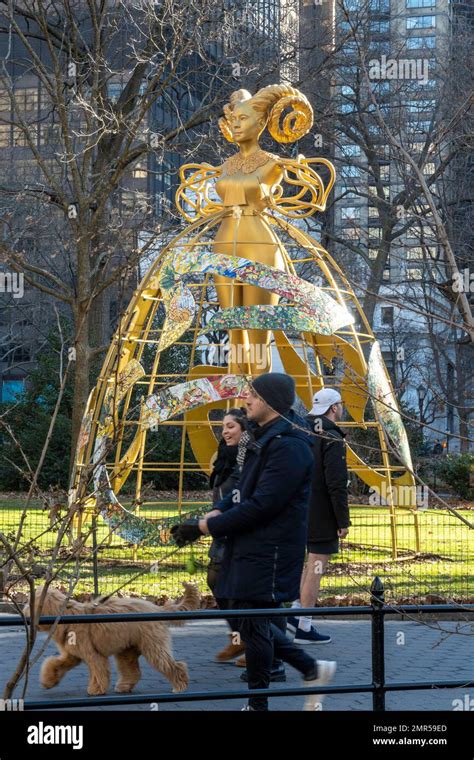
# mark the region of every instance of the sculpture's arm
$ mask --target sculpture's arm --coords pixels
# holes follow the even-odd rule
[[[286,183],[296,190],[291,195],[285,195],[282,184],[277,185],[274,190],[271,205],[278,211],[286,216],[298,218],[312,215],[317,211],[325,211],[327,198],[334,184],[335,178],[335,169],[331,162],[322,158],[306,158],[300,154],[296,160],[283,158],[279,158],[278,163],[283,173],[282,182]],[[321,177],[313,167],[318,164],[326,167],[329,171],[329,180],[326,185]]]
[[[186,220],[192,222],[201,217],[209,216],[223,209],[222,203],[209,197],[211,186],[210,181],[221,176],[221,168],[212,166],[208,164],[185,164],[179,169],[180,184],[176,193],[175,200],[178,210]]]

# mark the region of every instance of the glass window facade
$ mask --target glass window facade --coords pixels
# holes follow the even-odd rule
[[[413,29],[417,29],[434,28],[436,25],[436,16],[432,15],[421,15],[419,16],[412,16],[406,19],[406,26],[408,30]]]

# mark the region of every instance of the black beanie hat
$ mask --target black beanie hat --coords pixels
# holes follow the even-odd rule
[[[276,412],[280,414],[287,414],[295,400],[295,383],[292,377],[283,373],[266,373],[255,378],[252,382],[252,386],[260,397]]]

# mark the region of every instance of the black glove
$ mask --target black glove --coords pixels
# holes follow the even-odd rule
[[[174,525],[171,529],[171,533],[177,545],[181,547],[189,543],[192,543],[197,540],[203,535],[198,525],[199,521],[197,518],[192,520],[188,520],[180,524]]]

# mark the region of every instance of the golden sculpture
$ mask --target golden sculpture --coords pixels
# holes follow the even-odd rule
[[[190,224],[165,246],[136,291],[113,340],[85,413],[71,489],[71,500],[86,499],[119,534],[135,542],[163,542],[164,519],[154,522],[124,508],[116,497],[132,471],[136,474],[134,505],[143,504],[142,489],[146,472],[177,472],[177,510],[197,507],[184,498],[186,474],[198,470],[208,472],[217,444],[210,415],[217,409],[225,409],[243,394],[247,377],[271,370],[272,354],[277,355],[285,371],[294,377],[300,401],[310,409],[313,394],[327,383],[339,389],[350,418],[343,426],[377,430],[380,447],[379,463],[370,465],[348,444],[348,467],[377,492],[390,510],[393,555],[397,552],[396,508],[411,509],[415,521],[417,550],[419,540],[413,472],[407,438],[390,381],[376,341],[347,278],[329,254],[312,237],[289,220],[303,218],[323,210],[335,178],[333,165],[326,159],[286,158],[261,150],[258,140],[266,126],[274,140],[288,144],[310,131],[314,114],[304,94],[285,85],[272,85],[252,96],[244,89],[232,94],[219,125],[226,139],[240,148],[220,166],[189,164],[181,167],[181,184],[176,195],[177,209]],[[153,461],[146,436],[159,434],[165,425],[179,426],[181,433],[180,461]],[[209,349],[211,330],[228,331],[230,351],[227,366],[198,363],[198,353]],[[163,369],[165,355],[179,345],[189,351],[186,368],[176,373]],[[307,262],[317,267],[324,284],[319,287],[299,275]],[[150,367],[145,367],[145,346],[154,351]],[[373,419],[367,418],[366,405],[371,398]],[[329,174],[326,183],[315,169],[323,168]],[[185,454],[188,439],[195,459]],[[87,477],[92,473],[94,486],[92,491]]]

